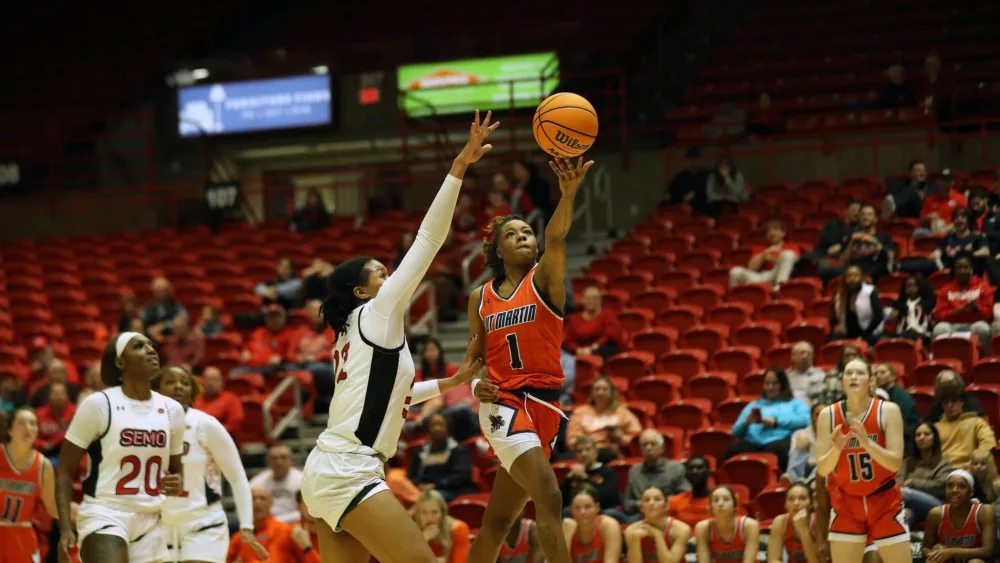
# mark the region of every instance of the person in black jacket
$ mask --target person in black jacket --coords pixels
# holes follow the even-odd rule
[[[436,489],[448,502],[462,495],[477,492],[472,477],[472,460],[467,448],[451,437],[448,419],[439,413],[428,418],[428,433],[429,441],[412,453],[407,473],[410,480],[422,490]]]
[[[573,492],[583,484],[590,484],[598,491],[598,501],[605,514],[624,524],[628,521],[628,517],[618,508],[622,501],[617,484],[617,473],[614,469],[598,461],[596,443],[588,436],[579,436],[574,443],[573,452],[577,463],[572,466],[562,485],[562,493],[564,505],[564,515],[569,513],[569,507],[573,497]]]
[[[800,261],[810,262],[824,268],[828,268],[834,266],[831,261],[839,258],[843,250],[843,241],[853,230],[857,226],[862,202],[852,199],[847,203],[843,220],[839,219],[828,221],[822,228],[817,245],[811,252],[803,255]]]
[[[909,164],[910,180],[904,183],[892,182],[888,187],[889,193],[883,211],[883,218],[898,217],[919,218],[921,213],[925,196],[938,192],[938,187],[935,183],[928,181],[925,162],[920,159],[915,159]]]
[[[828,340],[861,338],[872,344],[877,340],[884,316],[877,288],[865,282],[861,268],[856,265],[851,265],[846,270],[843,281],[831,304],[829,321],[832,330]]]
[[[888,319],[895,321],[894,331],[890,333],[884,333],[882,338],[905,338],[913,340],[919,339],[923,340],[925,345],[929,345],[932,334],[932,329],[934,322],[933,313],[936,302],[936,293],[928,281],[920,274],[913,274],[905,280],[898,298],[892,305],[888,313]]]
[[[672,179],[668,185],[666,197],[660,204],[679,204],[686,203],[691,206],[695,214],[704,214],[706,210],[708,171],[701,163],[701,151],[696,148],[691,148],[686,151],[683,167]]]

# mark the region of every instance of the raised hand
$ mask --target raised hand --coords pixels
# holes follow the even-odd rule
[[[867,449],[870,444],[868,433],[859,419],[852,419],[850,422],[851,432],[852,430],[852,436],[857,438],[861,447]]]
[[[831,432],[830,439],[833,446],[839,450],[843,448],[846,443],[847,439],[847,435],[843,431],[843,425],[837,425]]]
[[[491,144],[483,144],[487,137],[499,126],[499,122],[490,123],[491,119],[491,112],[488,111],[485,118],[480,122],[480,114],[476,109],[474,122],[471,124],[469,136],[467,143],[458,156],[456,160],[466,165],[470,165],[478,161],[488,152],[493,148]]]
[[[550,167],[558,177],[560,190],[563,197],[573,197],[576,193],[591,166],[594,164],[594,161],[588,161],[584,163],[582,157],[577,157],[575,164],[569,159],[556,159],[550,162]]]

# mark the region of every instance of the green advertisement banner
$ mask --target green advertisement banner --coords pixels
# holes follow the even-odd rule
[[[531,107],[538,104],[558,86],[559,59],[555,53],[532,54],[420,64],[398,67],[398,80],[404,111],[411,116],[463,113],[475,110],[497,110],[512,107]]]

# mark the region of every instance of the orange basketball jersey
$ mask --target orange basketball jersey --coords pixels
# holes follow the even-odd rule
[[[785,526],[784,543],[787,563],[807,563],[807,558],[800,538],[796,538],[793,527],[793,519],[794,515],[789,512],[786,516]],[[810,521],[809,531],[811,535],[815,534],[815,514],[812,514]]]
[[[733,536],[729,542],[725,541],[719,532],[714,517],[710,522],[710,537],[709,546],[712,562],[724,562],[728,561],[739,562],[743,561],[744,552],[746,547],[746,543],[743,534],[746,517],[738,515]]]
[[[850,495],[862,497],[873,494],[895,478],[895,474],[877,463],[861,445],[857,438],[850,437],[842,450],[838,464],[832,474],[839,490]],[[883,447],[887,446],[882,416],[883,401],[877,398],[873,398],[863,419],[862,424],[871,441]],[[831,405],[831,431],[840,425],[843,431],[849,431],[849,424],[845,417],[846,401],[841,401]]]
[[[6,446],[2,446],[3,454],[0,458],[0,543],[3,547],[3,553],[0,557],[0,561],[32,561],[32,557],[38,550],[38,538],[31,522],[41,495],[41,481],[44,457],[35,450],[33,461],[27,469],[19,471],[14,467],[6,450]]]
[[[943,505],[938,531],[938,542],[947,547],[960,548],[974,548],[983,546],[982,533],[978,521],[978,512],[982,505],[978,502],[974,502],[967,517],[961,527],[956,528],[951,519],[950,504]]]
[[[648,537],[644,537],[641,539],[642,563],[656,563],[659,561],[655,542],[653,538]],[[670,532],[672,523],[672,519],[668,517],[666,520],[666,527],[663,533],[667,549],[669,550],[671,545],[670,540]]]
[[[601,537],[599,529],[595,529],[593,537],[589,543],[584,543],[580,536],[579,528],[572,536],[572,540],[570,546],[570,555],[573,563],[594,563],[602,560],[604,553],[603,541]]]
[[[563,339],[563,314],[559,309],[550,304],[534,283],[535,266],[524,278],[508,298],[501,297],[497,291],[498,280],[492,280],[483,286],[479,311],[486,333],[486,362],[490,375],[490,380],[504,392],[523,388],[558,389],[562,387],[564,379],[560,364],[561,346]]]
[[[529,542],[529,532],[532,522],[529,518],[520,520],[520,530],[514,547],[509,546],[505,538],[502,544],[497,563],[530,563],[531,548]]]

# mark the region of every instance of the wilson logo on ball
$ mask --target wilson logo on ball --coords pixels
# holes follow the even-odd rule
[[[590,145],[582,143],[577,139],[572,137],[563,131],[561,130],[557,130],[555,140],[559,143],[570,149],[583,152],[589,149]]]

